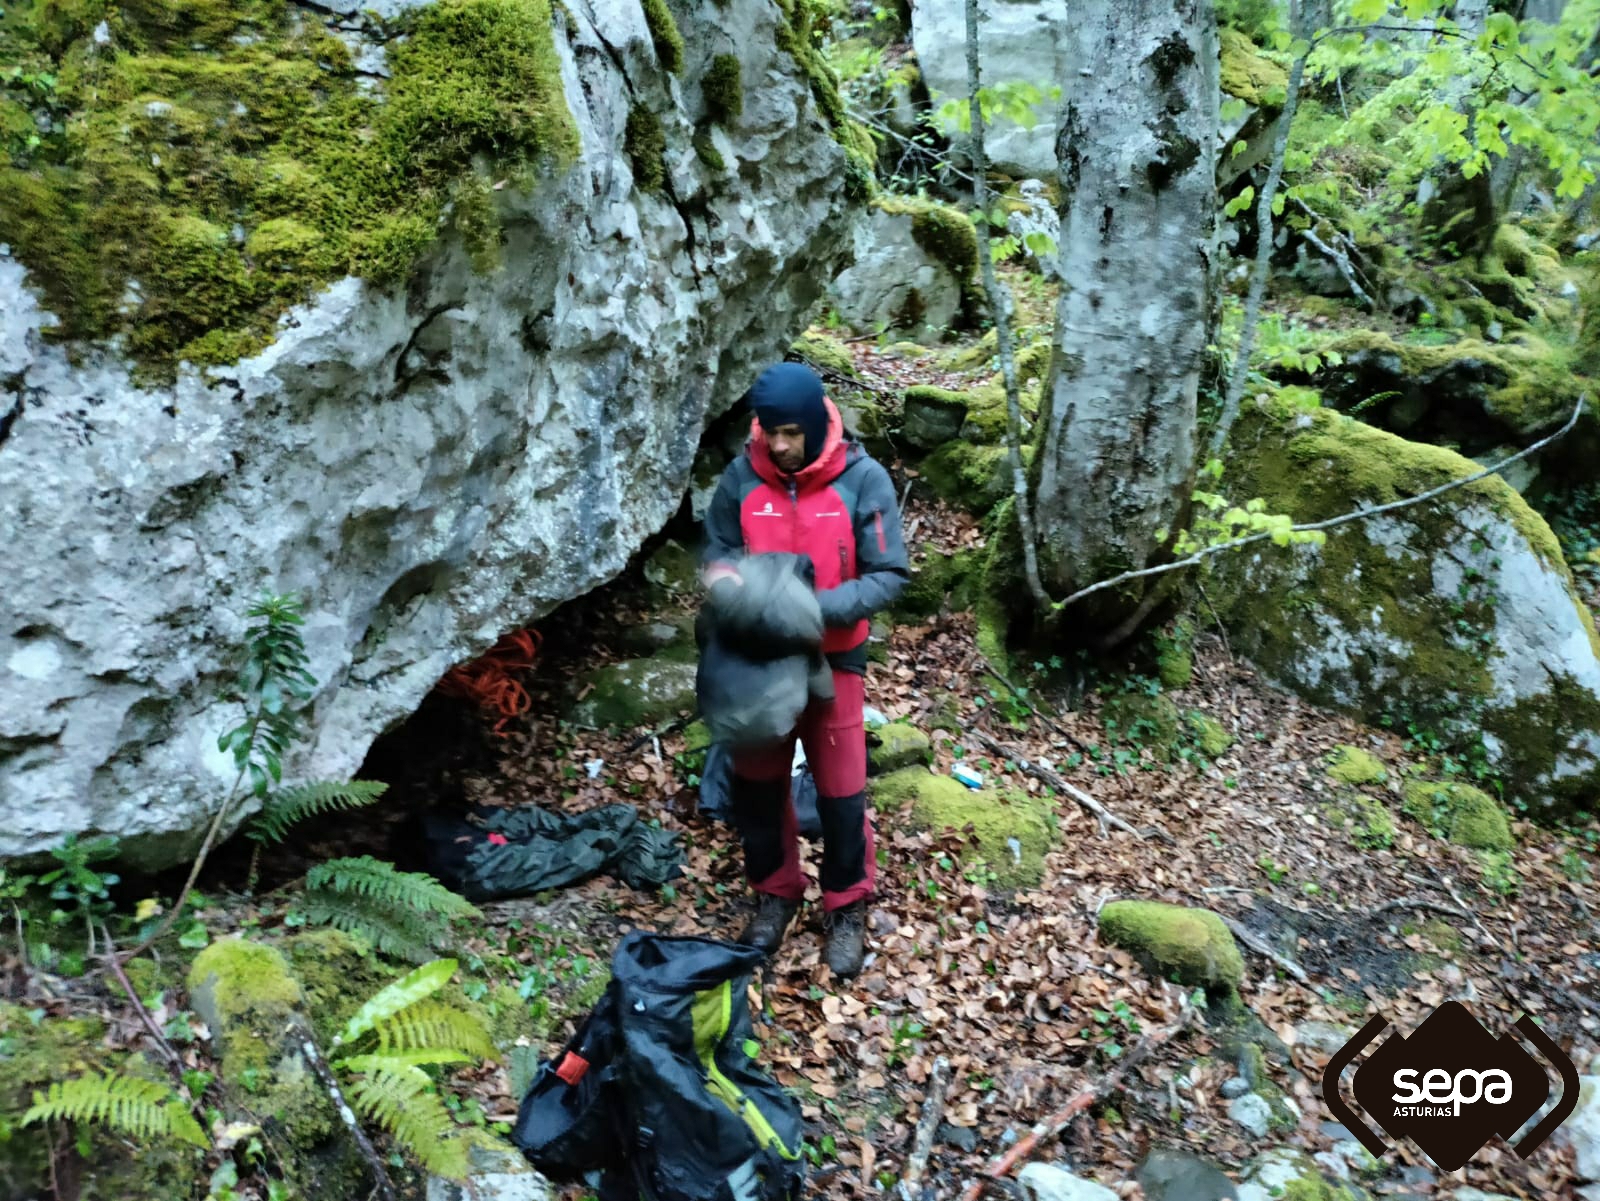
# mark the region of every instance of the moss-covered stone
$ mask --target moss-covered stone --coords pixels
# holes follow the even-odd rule
[[[966,394],[930,385],[914,385],[906,390],[902,402],[903,423],[901,432],[906,439],[917,447],[931,450],[953,439],[958,435],[967,416],[969,402]]]
[[[1327,762],[1327,774],[1336,781],[1355,786],[1383,783],[1387,778],[1387,771],[1382,762],[1372,753],[1360,748],[1348,745],[1339,745],[1334,749]]]
[[[970,790],[956,780],[912,766],[875,779],[869,788],[874,802],[881,811],[895,811],[921,828],[937,832],[947,829],[963,832],[970,824],[977,855],[995,872],[999,886],[1008,889],[1038,886],[1043,877],[1043,859],[1058,838],[1054,812],[1048,800],[1017,792],[1000,794],[988,789]]]
[[[849,376],[856,375],[854,362],[848,348],[838,339],[828,334],[808,329],[790,347],[791,352],[818,366]]]
[[[664,600],[691,595],[698,586],[698,567],[695,554],[676,540],[668,540],[653,551],[643,566],[643,574],[649,586]]]
[[[954,612],[970,607],[976,599],[977,578],[981,568],[976,552],[968,550],[946,553],[929,544],[924,544],[922,560],[914,568],[910,581],[896,602],[893,611],[896,617],[914,619],[933,616],[947,606]]]
[[[1492,797],[1475,787],[1466,784],[1411,780],[1403,788],[1403,811],[1436,832],[1461,846],[1483,850],[1512,850],[1516,844],[1505,811]]]
[[[970,219],[957,209],[921,198],[885,195],[874,198],[873,205],[886,212],[911,215],[912,238],[930,257],[945,265],[961,285],[969,285],[975,277],[978,265],[977,235]]]
[[[775,42],[778,49],[789,54],[807,77],[812,98],[846,156],[846,193],[855,202],[865,202],[876,193],[876,168],[877,146],[869,130],[849,117],[839,87],[838,77],[817,45],[818,15],[825,10],[817,0],[777,0],[782,19],[776,31]]]
[[[1174,690],[1186,687],[1192,682],[1194,665],[1193,658],[1193,647],[1195,632],[1193,622],[1186,618],[1178,618],[1171,623],[1170,628],[1161,631],[1154,636],[1157,674],[1164,689]]]
[[[1277,1201],[1367,1201],[1367,1194],[1357,1186],[1342,1182],[1331,1181],[1322,1175],[1315,1160],[1303,1150],[1290,1147],[1276,1147],[1264,1153],[1249,1165],[1244,1174],[1244,1187],[1256,1189],[1255,1195],[1273,1198]]]
[[[702,80],[702,90],[708,117],[716,123],[725,126],[732,125],[743,112],[743,92],[740,61],[737,55],[722,52],[714,57]]]
[[[1153,971],[1182,984],[1236,993],[1243,978],[1243,961],[1231,933],[1214,912],[1158,902],[1129,900],[1109,902],[1099,911],[1099,936],[1108,944],[1126,949],[1144,958]]]
[[[1287,94],[1288,75],[1284,68],[1264,56],[1247,35],[1235,29],[1225,28],[1220,31],[1220,89],[1226,94],[1256,106],[1281,107]]]
[[[635,104],[629,111],[624,133],[624,149],[631,161],[635,185],[643,192],[657,192],[663,188],[666,178],[665,150],[666,146],[665,136],[659,119],[653,111],[641,104]]]
[[[1215,759],[1226,753],[1234,744],[1236,740],[1220,722],[1199,710],[1189,710],[1184,715],[1184,724],[1190,736],[1201,753],[1206,759]]]
[[[378,281],[396,280],[456,219],[463,190],[482,169],[524,183],[542,166],[568,164],[578,152],[576,128],[563,95],[547,0],[442,0],[399,17],[385,48],[388,77],[376,92],[323,22],[279,2],[89,5],[30,2],[7,6],[0,27],[0,59],[55,77],[55,87],[41,105],[52,117],[51,131],[0,166],[0,232],[62,323],[53,333],[66,339],[124,337],[126,348],[153,376],[170,379],[178,362],[221,363],[268,344],[278,314],[347,272]],[[112,50],[90,36],[103,20]]]
[[[726,170],[726,160],[716,145],[711,130],[706,127],[700,127],[693,135],[691,141],[699,161],[712,171],[720,173]]]
[[[882,775],[927,762],[931,753],[931,741],[926,733],[907,722],[891,722],[877,728],[869,734],[868,763],[869,775]]]
[[[1012,492],[1012,483],[1009,450],[1001,446],[977,444],[959,440],[944,443],[920,465],[921,477],[939,497],[954,506],[981,517]],[[1024,465],[1032,459],[1032,447],[1023,447]]]
[[[1531,332],[1520,332],[1495,346],[1472,337],[1441,344],[1423,344],[1398,340],[1386,332],[1361,331],[1340,335],[1326,345],[1345,361],[1322,370],[1318,379],[1353,405],[1380,391],[1398,391],[1410,408],[1421,411],[1440,402],[1440,397],[1454,397],[1458,405],[1477,410],[1460,413],[1455,419],[1466,423],[1487,416],[1521,437],[1560,426],[1571,413],[1584,386],[1548,343]]]
[[[266,1122],[268,1133],[289,1151],[283,1160],[293,1185],[334,1196],[363,1179],[364,1167],[359,1155],[344,1137],[344,1127],[300,1051],[295,1032],[304,1017],[305,994],[284,954],[272,945],[232,935],[214,942],[198,954],[187,976],[191,1003],[210,1027],[220,1063],[219,1081],[240,1109]]]
[[[696,667],[693,663],[664,661],[657,659],[636,659],[617,662],[582,674],[572,684],[573,699],[567,711],[567,718],[579,727],[619,729],[659,725],[694,708],[696,700]]]
[[[1354,792],[1347,803],[1350,815],[1349,832],[1352,843],[1363,849],[1386,849],[1392,846],[1397,832],[1393,816],[1385,805],[1364,794]]]
[[[1107,697],[1101,709],[1101,717],[1111,741],[1150,749],[1161,760],[1171,760],[1182,733],[1182,720],[1177,705],[1168,697],[1159,693],[1153,695],[1143,690],[1116,691]]]

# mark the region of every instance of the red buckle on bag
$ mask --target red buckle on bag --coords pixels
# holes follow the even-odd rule
[[[569,1050],[556,1070],[556,1075],[570,1086],[576,1086],[586,1073],[590,1066],[589,1061]]]

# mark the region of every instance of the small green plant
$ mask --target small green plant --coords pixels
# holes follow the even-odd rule
[[[116,857],[119,841],[110,835],[79,842],[76,834],[70,834],[50,853],[60,866],[46,872],[38,878],[37,884],[49,888],[49,898],[59,904],[51,913],[52,924],[61,925],[77,920],[82,921],[87,940],[86,955],[93,955],[97,944],[96,928],[104,929],[104,920],[115,908],[109,898],[109,888],[120,881],[117,874],[98,870],[92,866],[95,862]]]
[[[59,1120],[105,1125],[136,1140],[171,1139],[210,1149],[210,1142],[178,1094],[167,1084],[108,1072],[86,1074],[70,1080],[54,1082],[46,1092],[34,1091],[33,1103],[20,1120],[22,1125]]]
[[[1286,865],[1276,862],[1274,858],[1264,851],[1257,859],[1256,864],[1268,877],[1274,884],[1279,883],[1286,878],[1289,869]]]
[[[1490,891],[1502,896],[1515,895],[1520,889],[1520,876],[1515,867],[1511,851],[1487,850],[1479,852],[1483,884]]]
[[[303,916],[313,924],[329,925],[368,938],[381,952],[421,963],[451,942],[453,925],[457,920],[482,918],[480,910],[427,874],[402,872],[389,863],[367,856],[329,860],[307,872]]]
[[[905,1062],[912,1048],[928,1037],[927,1031],[921,1022],[906,1019],[896,1023],[891,1030],[893,1046],[886,1058],[886,1063],[891,1067]]]
[[[427,963],[378,991],[350,1018],[332,1046],[344,1054],[331,1062],[334,1069],[348,1077],[352,1105],[362,1117],[383,1127],[430,1172],[461,1180],[469,1174],[468,1153],[480,1127],[457,1098],[457,1106],[467,1117],[469,1125],[458,1125],[435,1079],[426,1069],[493,1058],[496,1053],[488,1032],[474,1015],[437,998],[457,969],[456,959],[438,959]]]

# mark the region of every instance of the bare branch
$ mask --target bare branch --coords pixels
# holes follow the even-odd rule
[[[1072,785],[1057,773],[1050,769],[1026,759],[1020,754],[985,732],[975,728],[968,728],[962,732],[973,738],[992,753],[1010,760],[1026,773],[1040,780],[1050,787],[1074,800],[1077,804],[1095,816],[1100,824],[1101,836],[1105,837],[1108,828],[1113,827],[1123,830],[1142,840],[1146,837],[1145,833],[1109,811],[1105,806],[1088,794]],[[1155,832],[1166,841],[1173,841],[1163,830]]]
[[[938,1125],[944,1111],[945,1094],[949,1079],[949,1060],[941,1054],[934,1062],[914,1138],[913,1147],[908,1159],[905,1171],[898,1184],[897,1192],[902,1201],[919,1201],[921,1180],[926,1171]]]
[[[1299,94],[1310,49],[1309,44],[1291,65],[1284,105],[1279,120],[1269,172],[1257,201],[1257,251],[1246,304],[1246,310],[1223,407],[1210,441],[1209,454],[1213,458],[1219,454],[1238,416],[1248,377],[1250,360],[1267,284],[1270,277],[1273,246],[1273,203],[1284,171],[1289,133],[1297,107]],[[1290,26],[1296,37],[1300,35],[1301,3],[1291,0]]]
[[[1235,919],[1219,912],[1217,916],[1236,938],[1248,948],[1271,961],[1303,985],[1310,985],[1310,978],[1298,964],[1275,951],[1261,938]]]
[[[1506,467],[1531,455],[1565,435],[1574,427],[1587,402],[1587,393],[1580,396],[1572,414],[1560,429],[1524,449],[1482,470],[1406,499],[1348,513],[1322,521],[1291,526],[1291,533],[1326,530],[1417,505],[1501,471]],[[1130,580],[1170,572],[1198,564],[1211,556],[1264,541],[1274,536],[1271,532],[1262,532],[1228,542],[1206,547],[1185,558],[1153,567],[1125,572],[1088,586],[1055,603],[1058,610],[1087,596]]]

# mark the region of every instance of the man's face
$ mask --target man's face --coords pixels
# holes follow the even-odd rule
[[[791,474],[798,472],[805,464],[805,436],[799,424],[787,424],[764,430],[772,459],[781,471]]]

